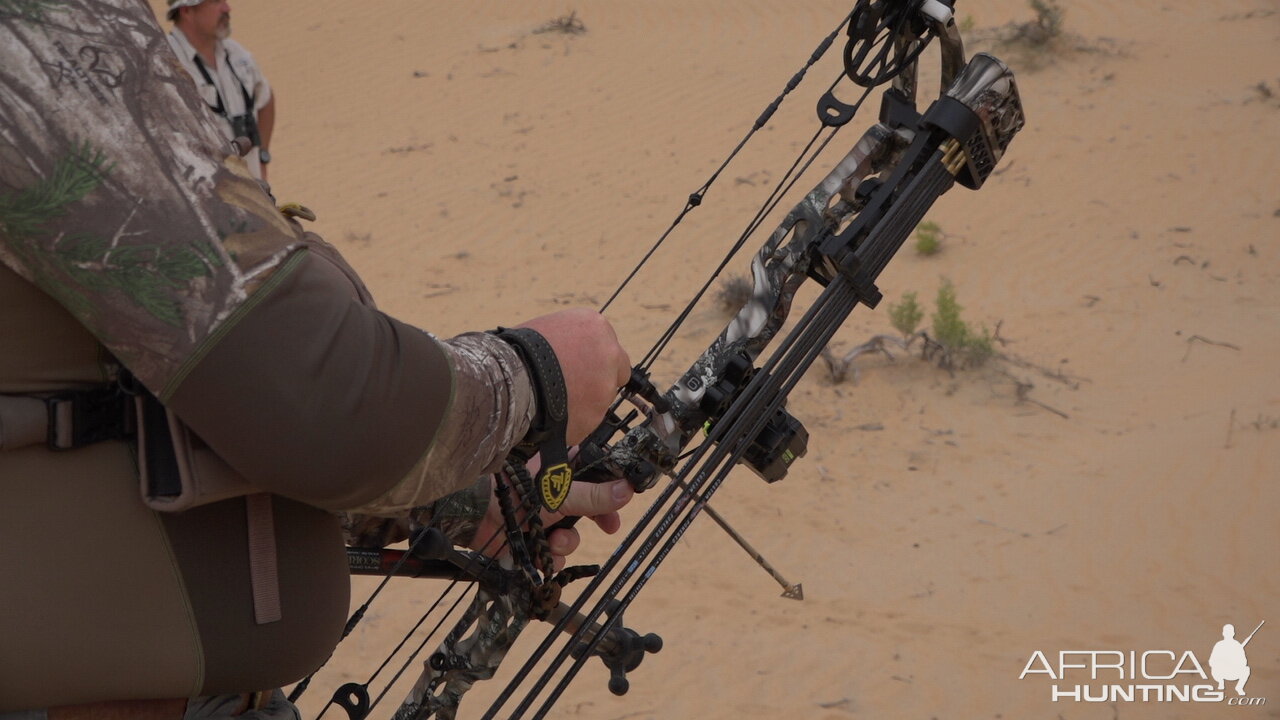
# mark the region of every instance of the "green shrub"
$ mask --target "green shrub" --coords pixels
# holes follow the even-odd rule
[[[972,366],[979,366],[995,354],[993,337],[984,324],[981,329],[981,334],[970,334],[966,351],[968,364]]]
[[[950,280],[944,279],[936,297],[936,309],[932,317],[933,339],[941,348],[940,364],[948,367],[957,366],[979,366],[994,354],[993,337],[984,325],[980,332],[975,332],[961,317],[962,306],[958,303],[954,286]]]
[[[941,248],[941,239],[942,233],[939,225],[930,221],[920,222],[916,229],[916,243],[915,248],[918,254],[928,256],[936,254]]]
[[[889,317],[894,328],[898,330],[904,337],[912,335],[916,330],[924,314],[917,301],[917,296],[915,292],[908,292],[903,295],[902,300],[898,303],[891,303],[888,308]]]
[[[944,279],[938,291],[936,299],[936,310],[932,317],[934,339],[943,346],[949,348],[958,348],[963,347],[969,334],[969,329],[961,317],[962,306],[958,304],[954,287],[950,280]]]

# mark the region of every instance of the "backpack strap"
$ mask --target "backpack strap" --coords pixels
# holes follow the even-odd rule
[[[249,563],[255,622],[260,625],[279,621],[282,617],[278,572],[278,557],[275,539],[271,495],[266,492],[245,496],[247,515]]]

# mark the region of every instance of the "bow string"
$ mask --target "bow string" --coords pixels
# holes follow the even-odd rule
[[[397,652],[460,583],[471,583],[476,590],[462,615],[424,664],[424,670],[395,714],[395,719],[454,718],[470,687],[493,676],[522,631],[536,622],[551,627],[482,716],[544,718],[590,658],[600,659],[610,672],[609,689],[620,696],[630,687],[627,675],[663,646],[661,638],[625,627],[624,613],[736,465],[744,465],[771,484],[781,479],[807,448],[808,430],[785,409],[788,395],[856,306],[876,307],[881,298],[877,278],[936,200],[956,183],[980,189],[1025,121],[1013,73],[998,59],[981,52],[967,61],[950,0],[858,0],[854,8],[819,45],[724,161],[703,184],[604,305],[606,310],[689,212],[699,207],[715,180],[845,30],[842,71],[816,104],[819,127],[708,279],[636,367],[602,423],[578,448],[574,481],[603,482],[624,477],[639,492],[667,483],[602,566],[580,566],[554,572],[536,490],[521,462],[509,462],[495,482],[505,527],[473,552],[455,549],[438,528],[418,527],[407,551],[350,549],[352,573],[384,575],[383,581],[348,623],[345,639],[391,576],[437,577],[453,581],[393,652]],[[650,380],[651,367],[712,283],[875,89],[884,86],[879,119],[790,211],[751,257],[752,294],[720,334],[668,390],[661,393]],[[365,682],[342,685],[331,700],[353,720],[365,718],[446,621],[442,618],[373,701],[367,690],[389,659]],[[924,112],[916,110],[918,60],[926,46],[937,40],[941,62],[941,92]],[[809,280],[822,286],[820,294],[788,331],[783,332],[797,290]],[[848,82],[863,90],[851,104],[839,99],[837,89]],[[571,603],[560,599],[565,587],[578,580],[587,580]],[[289,695],[297,700],[310,678]]]

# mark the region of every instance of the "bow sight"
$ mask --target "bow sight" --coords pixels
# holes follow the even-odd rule
[[[505,473],[520,493],[522,507],[504,506],[508,537],[522,568],[512,570],[482,556],[449,549],[439,533],[394,561],[353,560],[389,575],[403,572],[475,579],[480,588],[461,621],[453,628],[397,714],[397,718],[454,717],[463,694],[476,681],[490,677],[530,618],[554,625],[483,716],[521,717],[540,701],[534,717],[544,717],[589,657],[600,657],[611,670],[610,689],[625,692],[625,673],[662,646],[659,638],[623,628],[621,616],[736,464],[744,464],[770,483],[781,479],[807,448],[808,431],[784,409],[789,393],[858,303],[874,308],[882,298],[876,280],[933,203],[955,183],[980,189],[1025,121],[1013,73],[997,59],[981,52],[967,62],[949,0],[860,0],[848,17],[826,38],[757,121],[737,149],[759,130],[848,24],[842,73],[816,104],[821,126],[715,272],[640,364],[600,426],[579,446],[574,479],[580,481],[628,480],[637,490],[653,489],[664,475],[671,479],[602,567],[574,568],[552,575],[534,487],[520,466]],[[752,295],[714,341],[665,393],[649,380],[653,362],[728,261],[878,85],[887,84],[878,118],[838,163],[783,219],[751,260]],[[922,51],[936,37],[941,58],[941,95],[922,112],[916,110],[917,63]],[[790,331],[782,332],[797,288],[810,279],[824,288]],[[646,260],[687,213],[700,205],[708,188],[737,153],[735,149],[650,250]],[[845,103],[834,91],[844,77],[866,89],[855,103]],[[565,582],[591,577],[571,605],[559,601]],[[337,697],[353,719],[368,713],[366,685],[340,689],[364,699],[357,712]],[[570,637],[549,661],[544,658],[565,633]],[[525,693],[515,708],[503,710],[518,690]]]

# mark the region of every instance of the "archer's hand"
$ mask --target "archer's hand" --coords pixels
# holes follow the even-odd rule
[[[540,511],[544,527],[548,527],[568,516],[581,516],[589,518],[607,534],[616,533],[622,525],[618,511],[631,500],[635,492],[624,479],[605,483],[572,482],[566,499],[558,512]],[[508,554],[503,535],[504,524],[496,495],[491,494],[488,510],[479,525],[472,543],[475,549],[491,556]],[[556,572],[564,567],[566,557],[577,549],[581,541],[577,527],[550,531],[548,538]],[[539,464],[536,456],[528,465],[531,475],[536,476]],[[503,551],[498,553],[499,543],[503,543]],[[496,533],[499,537],[490,542]]]
[[[519,326],[531,328],[543,335],[557,356],[567,389],[568,417],[566,439],[569,445],[575,445],[599,425],[609,407],[616,398],[617,390],[630,378],[630,362],[626,351],[619,345],[616,334],[608,321],[596,311],[577,307],[528,320]]]

